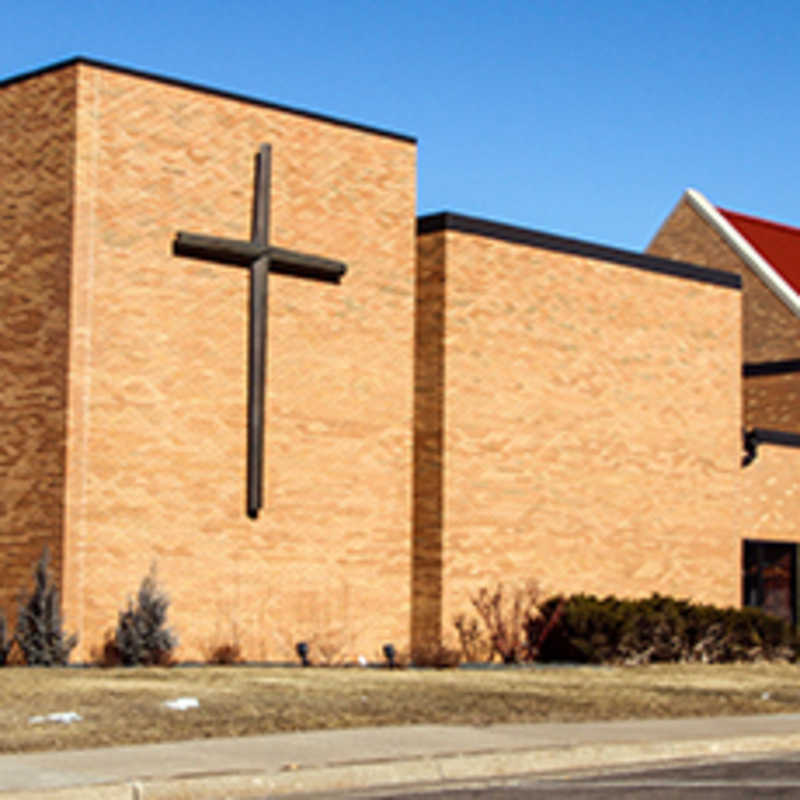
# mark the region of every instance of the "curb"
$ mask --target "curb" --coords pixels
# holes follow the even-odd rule
[[[368,789],[372,788],[508,777],[526,774],[561,772],[667,761],[770,752],[800,750],[800,734],[640,743],[620,743],[452,754],[420,758],[330,765],[323,767],[289,769],[279,773],[241,773],[222,775],[188,775],[153,781],[131,781],[117,784],[89,785],[49,790],[0,792],[0,800],[209,800],[257,798],[298,794]]]

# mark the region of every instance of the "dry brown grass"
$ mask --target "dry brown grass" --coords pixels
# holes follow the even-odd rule
[[[219,736],[251,735],[270,732],[375,725],[423,723],[486,724],[501,722],[583,720],[790,712],[800,712],[800,668],[786,663],[724,666],[687,665],[599,668],[544,668],[493,670],[451,670],[305,669],[236,667],[103,669],[45,669],[7,668],[0,670],[0,752],[74,748]],[[78,712],[84,720],[71,724],[29,724],[30,716],[67,711]],[[167,710],[162,702],[182,696],[197,697],[200,708],[183,711]]]

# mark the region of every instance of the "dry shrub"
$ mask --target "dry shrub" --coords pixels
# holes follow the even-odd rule
[[[418,667],[430,667],[440,669],[456,667],[461,661],[461,651],[451,648],[438,641],[432,641],[416,644],[409,659],[404,655],[397,656],[395,661],[398,666],[408,662]]]
[[[543,612],[544,596],[537,581],[530,580],[522,586],[509,589],[500,581],[492,592],[484,586],[470,599],[479,619],[458,616],[454,621],[463,654],[468,661],[492,661],[496,653],[505,664],[535,660],[542,645],[562,615],[564,606],[563,600],[547,612]]]
[[[230,624],[230,633],[228,637],[221,633],[219,622],[216,626],[215,636],[203,647],[203,654],[206,662],[213,665],[231,665],[243,662],[237,623],[231,619]]]
[[[476,663],[490,661],[492,656],[492,645],[485,633],[479,621],[475,617],[468,618],[463,613],[454,618],[453,623],[457,631],[462,654],[465,661],[469,663]]]
[[[11,645],[6,657],[6,666],[24,666],[26,663],[24,653],[15,638],[11,643]]]
[[[122,660],[115,639],[115,632],[112,630],[107,630],[104,636],[103,642],[98,646],[92,648],[90,652],[90,658],[92,662],[98,666],[105,668],[116,667],[122,665]]]
[[[528,652],[527,656],[529,660],[537,660],[547,639],[560,622],[566,608],[567,600],[564,596],[558,596],[544,603],[538,603],[536,616],[529,617],[526,626],[526,632]]]
[[[209,664],[222,666],[236,664],[242,661],[240,645],[236,642],[229,642],[216,645],[206,656],[206,660]]]
[[[309,656],[317,666],[340,666],[346,663],[347,637],[343,627],[333,627],[320,632],[314,633],[306,640],[309,646]]]

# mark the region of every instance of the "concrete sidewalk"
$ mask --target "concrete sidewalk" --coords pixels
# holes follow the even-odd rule
[[[0,756],[0,800],[11,798],[62,800],[133,800],[259,797],[453,780],[466,780],[538,772],[561,771],[677,759],[800,749],[800,714],[739,717],[578,723],[506,724],[484,727],[450,726],[410,726],[278,734],[254,737]]]

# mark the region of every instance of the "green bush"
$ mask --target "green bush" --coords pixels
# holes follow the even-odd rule
[[[540,648],[539,660],[595,664],[612,663],[700,662],[707,663],[783,659],[794,660],[800,647],[797,633],[791,625],[758,609],[723,609],[655,594],[642,600],[624,600],[611,596],[602,599],[592,595],[579,594],[568,598],[558,621]],[[541,607],[544,615],[556,608],[560,598],[551,598]]]

